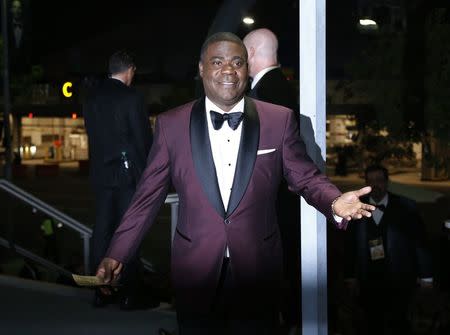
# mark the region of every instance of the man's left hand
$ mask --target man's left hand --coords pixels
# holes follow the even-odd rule
[[[333,210],[334,214],[345,219],[349,221],[352,219],[360,219],[364,216],[369,218],[371,215],[371,211],[375,210],[375,206],[363,203],[359,199],[360,197],[370,193],[372,188],[369,185],[358,190],[344,193],[334,202],[333,206]]]

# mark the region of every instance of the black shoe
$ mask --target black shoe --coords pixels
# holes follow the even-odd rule
[[[141,308],[137,302],[137,299],[132,296],[123,296],[120,301],[120,306],[119,306],[121,310],[133,310]]]
[[[114,298],[111,294],[111,296],[108,296],[103,294],[98,290],[96,290],[94,296],[92,304],[94,308],[100,308],[105,307],[105,306],[114,302]]]
[[[121,310],[130,310],[145,309],[149,309],[159,307],[160,302],[153,299],[147,297],[145,301],[142,300],[144,299],[131,295],[124,295],[120,301],[120,306],[119,306]]]

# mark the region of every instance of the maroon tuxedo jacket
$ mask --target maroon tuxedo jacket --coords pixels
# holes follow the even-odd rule
[[[171,259],[171,277],[178,309],[205,311],[210,309],[215,294],[226,247],[229,247],[231,272],[235,286],[236,306],[244,308],[267,305],[276,301],[282,268],[282,253],[279,230],[276,219],[275,202],[280,181],[284,176],[292,190],[302,196],[332,221],[331,203],[341,193],[316,167],[307,155],[292,111],[283,107],[251,99],[246,97],[242,132],[236,170],[228,208],[224,208],[217,182],[206,121],[204,98],[189,103],[162,114],[157,119],[153,145],[143,174],[132,202],[113,237],[107,256],[126,263],[139,246],[146,232],[153,222],[166,197],[171,181],[179,195],[179,218],[173,243]],[[272,152],[258,155],[258,150],[276,149]]]

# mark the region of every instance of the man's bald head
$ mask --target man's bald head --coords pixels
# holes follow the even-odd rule
[[[273,32],[265,28],[260,28],[252,31],[245,36],[243,40],[248,52],[249,75],[253,77],[260,71],[268,67],[278,65],[277,54],[278,46],[278,42],[277,38]]]

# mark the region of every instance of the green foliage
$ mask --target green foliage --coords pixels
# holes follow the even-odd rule
[[[368,103],[374,106],[376,113],[377,128],[386,128],[390,135],[400,139],[407,139],[411,125],[405,123],[403,116],[407,113],[404,100],[405,92],[405,80],[402,72],[404,67],[403,62],[405,54],[405,33],[388,34],[383,32],[374,37],[369,46],[358,55],[353,61],[349,63],[347,68],[354,81],[347,83],[349,90],[353,92],[363,92],[368,98]],[[431,11],[427,18],[425,29],[425,37],[426,63],[424,71],[425,105],[425,119],[427,131],[442,140],[448,141],[450,136],[450,96],[449,92],[450,84],[450,26],[448,22],[449,10],[440,8]],[[414,95],[407,98],[415,100]]]
[[[365,129],[361,129],[361,136],[359,137],[358,146],[359,157],[363,157],[365,167],[372,164],[383,164],[395,166],[402,164],[415,164],[415,156],[413,150],[411,141],[405,141],[394,136],[387,136],[386,130],[379,129],[377,123],[373,122],[366,125]]]
[[[386,33],[382,31],[377,35],[372,37],[370,45],[364,50],[348,66],[348,71],[351,75],[353,80],[345,83],[349,92],[348,97],[361,92],[367,97],[367,103],[373,106],[376,114],[372,122],[368,117],[359,126],[364,140],[359,141],[359,150],[366,151],[367,159],[373,161],[393,160],[409,156],[411,151],[407,144],[409,140],[418,140],[430,136],[438,145],[429,150],[428,154],[424,155],[424,166],[430,165],[435,169],[448,169],[450,146],[450,24],[449,20],[450,10],[446,8],[435,8],[425,13],[424,40],[425,60],[423,71],[423,78],[416,78],[423,82],[424,116],[424,132],[415,137],[411,137],[415,125],[404,122],[409,109],[417,103],[420,107],[422,98],[417,97],[409,90],[405,68],[404,60],[412,55],[406,55],[406,33]],[[379,135],[381,130],[386,130],[389,136],[385,137]],[[416,5],[411,3],[410,8]]]

